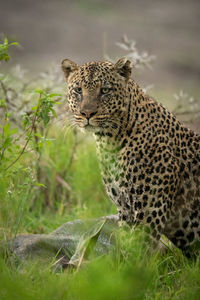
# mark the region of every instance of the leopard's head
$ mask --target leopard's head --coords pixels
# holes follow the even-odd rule
[[[119,119],[120,115],[125,109],[126,104],[127,84],[131,74],[131,62],[125,58],[122,58],[114,64],[107,62],[90,62],[80,66],[68,59],[62,60],[62,67],[68,86],[68,101],[70,110],[73,116],[73,120],[75,124],[82,128],[96,130],[104,130],[105,128],[112,129],[119,127]]]

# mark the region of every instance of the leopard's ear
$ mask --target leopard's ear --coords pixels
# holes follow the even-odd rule
[[[114,68],[117,72],[118,73],[126,79],[127,82],[131,76],[132,66],[131,61],[129,60],[125,57],[124,57],[120,59],[115,63]]]
[[[64,59],[61,64],[63,72],[64,72],[66,79],[68,79],[69,75],[74,71],[78,69],[78,65],[74,62],[68,59]]]

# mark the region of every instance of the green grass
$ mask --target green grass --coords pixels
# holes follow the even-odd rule
[[[119,243],[115,252],[97,259],[93,258],[90,262],[85,263],[77,270],[67,269],[60,273],[53,272],[50,264],[43,266],[38,262],[24,264],[20,263],[16,264],[14,260],[4,255],[0,259],[0,300],[18,299],[22,300],[33,299],[88,299],[124,299],[200,299],[200,261],[192,262],[183,257],[179,250],[162,255],[158,253],[150,255],[143,246],[138,235],[122,229],[119,233]],[[36,155],[32,153],[25,154],[20,161],[7,173],[2,173],[0,177],[0,238],[6,240],[20,233],[48,233],[64,223],[77,218],[91,218],[116,213],[116,209],[108,199],[104,191],[102,183],[96,155],[94,142],[92,138],[81,134],[75,134],[69,129],[66,133],[55,127],[49,129],[49,137],[53,139],[42,148],[41,155],[38,161]],[[40,184],[36,184],[35,179],[38,175]]]

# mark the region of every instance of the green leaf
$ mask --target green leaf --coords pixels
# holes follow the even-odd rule
[[[51,109],[51,111],[54,117],[57,117],[57,114],[55,110],[53,109]]]
[[[52,93],[47,96],[51,97],[61,96],[63,96],[59,93]]]
[[[16,42],[9,43],[7,38],[5,38],[3,43],[1,44],[0,45],[0,61],[3,60],[7,62],[10,58],[8,54],[8,48],[11,46],[15,45],[15,46],[19,44]]]
[[[38,105],[34,106],[33,105],[32,110],[35,111],[38,109]]]
[[[46,186],[44,184],[37,182],[36,181],[35,186],[43,187],[46,188]]]
[[[36,91],[35,92],[40,94],[44,94],[46,93],[42,90],[38,88],[34,90]]]
[[[0,99],[0,107],[1,107],[5,108],[6,107],[6,103],[4,99]]]

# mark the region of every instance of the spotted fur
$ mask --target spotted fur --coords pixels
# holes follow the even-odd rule
[[[68,85],[68,96],[69,104],[75,123],[84,130],[93,132],[96,140],[102,175],[107,192],[110,197],[117,206],[120,219],[130,224],[144,223],[149,229],[153,238],[158,240],[164,235],[187,254],[195,242],[200,240],[200,136],[182,125],[171,112],[145,94],[139,86],[130,78],[131,72],[131,66],[129,61],[124,58],[114,64],[107,62],[91,62],[80,66],[67,59],[62,62],[62,66]]]

